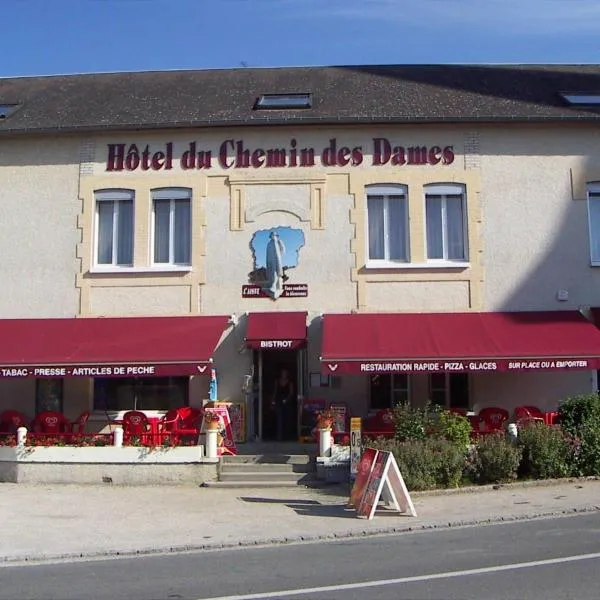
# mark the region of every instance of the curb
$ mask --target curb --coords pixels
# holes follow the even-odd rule
[[[79,562],[141,557],[164,556],[164,555],[262,547],[281,545],[290,545],[322,541],[326,542],[347,539],[353,539],[445,529],[526,521],[556,517],[572,516],[600,512],[600,505],[518,515],[507,515],[447,522],[438,524],[422,524],[343,532],[323,535],[309,535],[292,538],[280,537],[259,539],[229,543],[174,546],[159,548],[145,548],[132,551],[105,550],[94,552],[80,552],[38,556],[26,556],[0,557],[0,568],[13,566],[36,565],[64,562]]]

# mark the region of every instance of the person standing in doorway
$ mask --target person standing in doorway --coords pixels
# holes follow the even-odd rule
[[[274,384],[271,405],[275,410],[276,416],[276,437],[277,441],[283,441],[284,437],[289,429],[289,420],[295,416],[291,414],[294,407],[294,385],[290,377],[289,371],[283,367]]]

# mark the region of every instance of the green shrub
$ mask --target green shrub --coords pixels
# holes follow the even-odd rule
[[[476,483],[493,483],[509,481],[516,478],[522,454],[522,448],[514,444],[502,433],[485,435],[479,439],[470,460],[470,475]]]
[[[566,398],[559,406],[559,417],[561,426],[570,439],[572,461],[574,474],[585,476],[594,476],[600,474],[600,397],[597,393]]]
[[[419,440],[425,440],[428,432],[431,426],[432,419],[428,405],[422,408],[417,408],[413,407],[408,404],[400,404],[393,408],[393,413],[395,429],[395,437],[398,441]]]
[[[571,474],[572,466],[570,441],[561,428],[548,426],[543,423],[533,423],[519,430],[518,443],[523,449],[520,471],[521,475],[538,479],[565,477]]]
[[[440,411],[433,426],[433,435],[453,443],[460,447],[465,449],[469,446],[471,439],[472,426],[468,418],[459,414],[444,410]]]
[[[563,429],[572,435],[579,435],[583,429],[591,423],[595,423],[600,421],[600,396],[597,394],[589,394],[570,397],[560,402],[559,409],[559,421]]]
[[[368,445],[381,450],[393,452],[408,489],[413,491],[440,488],[457,487],[461,484],[465,463],[465,450],[452,442],[440,439],[410,440],[402,442],[379,438]]]

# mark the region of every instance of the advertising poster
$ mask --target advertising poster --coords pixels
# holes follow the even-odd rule
[[[372,448],[366,448],[360,460],[355,480],[350,494],[349,505],[357,509],[358,509],[361,504],[362,498],[364,496],[371,472],[378,456],[378,451]]]

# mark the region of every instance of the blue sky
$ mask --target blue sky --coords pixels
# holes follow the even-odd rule
[[[580,63],[600,62],[600,0],[1,0],[0,55],[4,57],[0,76],[37,75],[64,73],[150,70],[347,64],[571,62]]]

